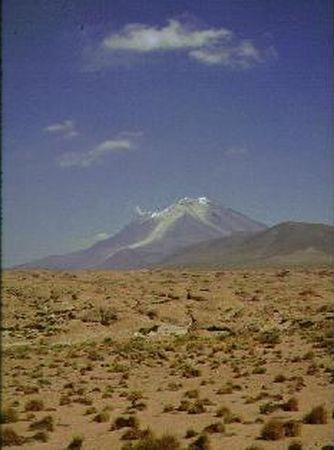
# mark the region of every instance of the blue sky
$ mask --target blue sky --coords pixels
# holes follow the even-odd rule
[[[67,252],[87,245],[118,230],[133,217],[136,206],[150,210],[164,207],[181,197],[207,196],[268,224],[289,220],[316,222],[332,222],[332,181],[331,138],[331,94],[332,6],[330,0],[246,0],[149,0],[58,0],[3,0],[3,123],[2,154],[3,176],[3,265],[16,264],[47,255]]]

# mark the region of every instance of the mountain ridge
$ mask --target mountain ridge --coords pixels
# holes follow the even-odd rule
[[[334,256],[334,226],[324,224],[289,221],[277,224],[265,230],[245,235],[241,234],[205,242],[189,247],[181,252],[177,252],[165,260],[161,261],[161,265],[174,266],[192,265],[199,266],[220,266],[225,265],[230,266],[280,264],[302,264],[332,264]]]

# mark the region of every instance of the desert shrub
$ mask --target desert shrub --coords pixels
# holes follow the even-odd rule
[[[229,384],[227,384],[227,385],[223,387],[218,389],[217,391],[217,395],[223,395],[232,394],[233,392],[233,386]]]
[[[206,410],[205,405],[203,400],[197,399],[194,404],[189,407],[191,408],[188,408],[188,413],[191,414],[200,414],[205,412]]]
[[[91,406],[87,408],[84,414],[87,415],[93,414],[97,413],[97,411],[96,407],[92,406]]]
[[[133,390],[135,391],[131,391],[128,395],[127,393],[127,399],[131,402],[132,406],[136,406],[137,402],[143,398],[143,394],[142,392],[138,390]]]
[[[117,430],[123,428],[129,427],[130,428],[139,428],[139,422],[137,417],[135,416],[123,417],[121,416],[117,418],[114,421],[111,429],[113,430]]]
[[[274,330],[266,331],[262,332],[259,337],[258,339],[260,343],[265,344],[272,345],[272,346],[280,343],[281,342],[279,330],[273,329]]]
[[[216,417],[219,417],[224,418],[224,423],[227,424],[235,421],[239,421],[238,417],[234,415],[228,407],[227,407],[221,406],[223,407],[218,408],[216,412]]]
[[[188,365],[184,367],[183,371],[182,376],[186,378],[191,378],[198,377],[202,374],[201,373],[200,369],[195,368],[191,366]]]
[[[290,411],[290,412],[294,411],[298,411],[298,401],[295,397],[291,397],[291,398],[287,400],[287,402],[282,405],[282,409],[285,411]]]
[[[327,422],[327,412],[324,406],[320,405],[315,407],[304,417],[304,423],[309,424],[326,424]]]
[[[19,418],[18,413],[14,408],[10,407],[6,408],[4,408],[1,412],[0,419],[0,423],[3,424],[12,423],[17,422]]]
[[[284,423],[280,420],[276,419],[271,419],[264,425],[261,431],[261,438],[265,440],[278,440],[285,437]]]
[[[160,438],[156,438],[151,432],[149,435],[141,439],[137,442],[135,444],[131,443],[125,444],[122,448],[122,450],[180,450],[181,447],[179,442],[174,436],[170,435],[164,435]]]
[[[244,450],[263,450],[263,447],[256,445],[252,445],[248,447]]]
[[[261,414],[269,414],[278,409],[278,406],[272,402],[270,402],[260,405],[259,410]]]
[[[294,441],[290,443],[288,447],[288,450],[302,450],[302,443],[297,441]]]
[[[30,424],[29,429],[34,430],[41,430],[48,431],[50,432],[54,430],[54,420],[52,416],[48,415],[37,421]]]
[[[205,427],[203,431],[209,433],[224,433],[225,431],[225,426],[223,423],[218,421],[219,422],[215,422]]]
[[[178,408],[177,407],[178,411],[188,411],[191,407],[192,405],[190,401],[188,400],[183,399],[183,401],[182,399]]]
[[[99,307],[97,307],[84,313],[81,320],[84,322],[95,322],[100,323],[105,326],[109,326],[112,322],[117,320],[117,313],[111,308],[107,305],[103,305]]]
[[[15,430],[10,427],[6,427],[2,429],[1,438],[1,447],[10,446],[21,446],[25,442],[25,438],[17,434]]]
[[[198,437],[195,441],[188,446],[188,450],[211,450],[211,447],[209,438],[207,434],[202,434],[202,435]]]
[[[298,422],[291,420],[292,421],[285,422],[283,426],[284,426],[284,430],[285,436],[290,437],[294,437],[299,436],[301,427],[301,424]]]
[[[252,373],[255,374],[262,374],[266,373],[267,370],[266,367],[262,366],[257,366],[253,369]]]
[[[59,400],[59,405],[61,406],[65,405],[69,405],[71,402],[71,397],[67,394],[65,394],[61,396]]]
[[[25,405],[25,411],[40,411],[44,409],[44,404],[43,400],[39,399],[30,399]]]
[[[281,383],[286,381],[286,377],[282,374],[277,374],[279,375],[276,375],[274,379],[274,383]]]
[[[196,389],[191,389],[193,390],[189,390],[184,393],[184,397],[191,399],[194,399],[199,397],[199,391]]]
[[[107,422],[110,420],[110,415],[108,411],[104,410],[96,415],[92,420],[98,423],[102,423]]]
[[[174,410],[174,406],[170,404],[168,404],[164,406],[163,411],[165,413],[172,412]]]
[[[151,435],[151,431],[149,429],[141,430],[138,428],[130,428],[122,435],[121,439],[130,441],[135,440],[144,439]]]
[[[198,434],[194,429],[189,429],[186,431],[185,438],[188,439],[194,437]]]
[[[83,437],[79,436],[75,436],[66,448],[66,450],[80,450],[82,447],[83,441]]]
[[[43,431],[39,431],[33,435],[32,438],[33,439],[40,442],[47,442],[49,437],[47,432]]]

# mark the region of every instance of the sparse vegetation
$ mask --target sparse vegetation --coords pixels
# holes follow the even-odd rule
[[[271,419],[266,423],[262,429],[261,434],[261,438],[265,440],[277,440],[281,439],[285,437],[284,422],[278,419]]]
[[[192,443],[188,446],[188,450],[211,450],[211,446],[209,438],[207,434],[202,434]]]
[[[19,417],[17,410],[11,407],[7,407],[9,408],[4,408],[1,412],[1,424],[3,424],[14,423],[18,421]]]
[[[70,431],[62,446],[71,449],[90,447],[92,441],[97,448],[104,447],[110,438],[110,448],[146,450],[144,444],[160,450],[162,437],[158,434],[167,424],[174,437],[162,444],[194,450],[229,446],[246,450],[262,450],[267,446],[282,446],[290,450],[301,450],[298,439],[305,445],[333,450],[330,444],[325,447],[334,419],[329,393],[334,380],[330,352],[334,339],[330,328],[333,311],[330,298],[332,291],[332,269],[325,269],[321,277],[315,269],[290,269],[288,275],[278,276],[278,271],[268,268],[250,270],[198,271],[151,270],[123,272],[99,271],[66,272],[36,271],[34,278],[29,271],[4,271],[4,337],[3,358],[5,403],[0,416],[8,440],[33,450],[56,445],[62,433]],[[115,313],[109,325],[101,323],[100,306]],[[187,332],[191,315],[197,319],[194,332]],[[310,404],[309,398],[320,398],[324,405]],[[87,424],[87,437],[73,438],[84,430]],[[299,295],[299,291],[310,290],[314,293]],[[149,425],[156,427],[154,434],[145,426]],[[312,424],[319,425],[313,434],[310,429]],[[192,295],[201,296],[206,300],[193,299]],[[187,289],[192,294],[187,301]]]
[[[25,405],[25,411],[42,411],[44,408],[44,404],[43,400],[39,399],[30,399]]]
[[[1,436],[1,446],[5,447],[6,446],[20,446],[24,444],[25,442],[25,438],[19,435],[13,428],[9,427],[5,427],[2,429]]]
[[[54,430],[54,420],[52,416],[48,415],[30,424],[29,427],[32,430],[39,430],[51,432]]]
[[[180,450],[181,446],[178,440],[174,436],[170,435],[164,435],[159,438],[155,437],[151,432],[149,435],[141,439],[137,442],[135,444],[131,443],[125,444],[122,448],[122,450]]]
[[[309,424],[326,424],[328,419],[328,414],[326,409],[323,405],[319,405],[319,406],[314,407],[309,413],[305,415],[304,419],[304,423]]]
[[[83,444],[83,440],[84,440],[82,436],[75,436],[72,440],[68,445],[66,448],[66,450],[79,450],[81,449]]]

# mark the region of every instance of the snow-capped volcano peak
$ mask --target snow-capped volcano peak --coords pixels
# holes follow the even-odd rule
[[[113,236],[105,240],[100,241],[88,249],[82,250],[71,254],[48,258],[39,263],[43,267],[78,268],[100,267],[109,268],[121,268],[142,267],[157,263],[177,251],[190,245],[212,239],[229,236],[234,233],[260,231],[266,227],[242,214],[225,207],[205,197],[205,195],[197,198],[182,197],[171,205],[161,210],[151,211],[146,211],[137,206],[136,210],[137,214],[135,219]]]
[[[139,216],[147,219],[151,218],[155,219],[156,218],[160,218],[174,212],[180,213],[184,213],[188,210],[200,207],[209,207],[213,202],[204,196],[203,197],[195,198],[184,197],[179,199],[171,205],[161,210],[158,209],[154,211],[146,211],[137,206],[136,211]]]

